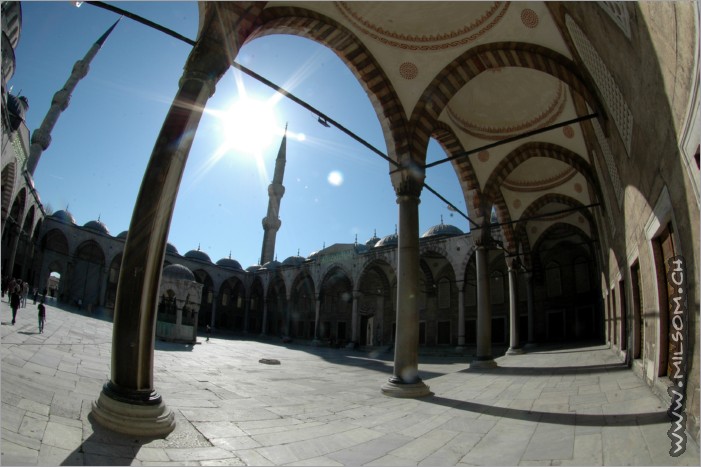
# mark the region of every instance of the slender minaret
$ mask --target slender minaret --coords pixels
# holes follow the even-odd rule
[[[51,141],[51,133],[60,115],[68,106],[73,91],[80,80],[87,75],[90,63],[119,21],[118,19],[93,45],[82,60],[78,60],[75,64],[69,78],[62,89],[55,94],[52,100],[51,106],[40,127],[33,132],[31,142],[29,158],[27,164],[27,171],[33,175],[43,151],[47,149]]]
[[[285,191],[283,184],[284,171],[286,160],[286,138],[287,124],[276,160],[273,181],[268,187],[269,201],[266,217],[262,221],[264,232],[260,264],[263,265],[273,260],[274,258],[276,235],[281,225],[279,215],[280,203]]]

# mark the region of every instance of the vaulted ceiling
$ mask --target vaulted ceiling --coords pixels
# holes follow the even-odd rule
[[[528,250],[551,225],[571,226],[573,232],[597,238],[597,219],[604,219],[589,206],[599,203],[606,208],[591,153],[597,149],[596,132],[603,128],[608,135],[613,127],[599,90],[577,49],[585,46],[588,63],[598,63],[596,52],[559,3],[536,2],[270,2],[251,20],[245,40],[272,33],[296,34],[316,40],[334,50],[360,80],[376,110],[386,138],[389,156],[398,161],[407,156],[430,171],[431,164],[426,165],[425,154],[430,137],[441,143],[462,185],[468,214],[478,225],[488,220],[492,208],[503,225],[504,244],[513,251]],[[592,3],[589,8],[604,10],[611,6]],[[526,137],[519,136],[552,126],[556,127]]]

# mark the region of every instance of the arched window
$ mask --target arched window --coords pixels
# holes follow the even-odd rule
[[[588,292],[590,289],[589,268],[588,261],[583,257],[579,257],[575,259],[574,267],[575,271],[575,280],[576,292],[579,293]]]

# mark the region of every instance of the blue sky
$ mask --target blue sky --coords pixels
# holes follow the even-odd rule
[[[280,261],[299,252],[303,256],[335,243],[364,242],[376,231],[379,238],[395,232],[398,211],[388,173],[388,163],[340,131],[320,125],[315,115],[233,68],[219,82],[198,129],[180,188],[168,240],[183,254],[199,246],[214,262],[230,255],[245,267],[258,263],[263,233],[261,222],[267,210],[267,192],[284,127],[288,125],[287,161],[280,215],[283,224],[277,236],[276,257]],[[51,146],[45,151],[33,176],[43,203],[54,211],[68,208],[80,226],[99,217],[114,236],[128,228],[141,181],[156,138],[176,91],[190,45],[124,17],[91,63],[89,74],[80,82],[53,130]],[[252,41],[244,46],[235,60],[298,96],[384,152],[386,148],[379,123],[367,96],[350,71],[333,52],[307,39],[275,34]],[[67,80],[74,65],[119,16],[86,3],[77,9],[71,2],[22,2],[23,27],[16,53],[16,73],[10,81],[12,93],[28,97],[30,107],[25,121],[31,132],[38,128],[50,106],[52,96]],[[112,3],[195,40],[197,29],[197,7],[195,2],[116,2]],[[254,129],[269,129],[256,140],[269,142],[258,149],[236,147],[244,138],[232,132],[232,106],[245,95],[263,108],[272,108],[272,117],[261,119]],[[468,222],[457,214],[453,216],[444,203],[424,189],[420,206],[420,234],[440,222],[442,214],[445,221],[467,232]],[[426,182],[461,209],[466,209],[459,184],[449,163],[428,170]],[[434,142],[429,147],[429,160],[446,157]]]

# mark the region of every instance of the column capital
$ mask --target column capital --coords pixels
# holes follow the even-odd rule
[[[425,175],[425,169],[414,162],[409,160],[404,162],[401,166],[391,173],[391,178],[397,197],[397,202],[404,197],[412,197],[419,198],[424,185]]]
[[[519,257],[517,256],[510,256],[505,258],[507,267],[509,271],[515,270],[513,271],[518,272],[521,267],[522,264]]]
[[[352,298],[355,300],[362,298],[363,294],[362,292],[358,291],[353,291],[352,294]]]
[[[186,81],[199,81],[207,88],[208,96],[211,97],[215,91],[216,84],[232,64],[225,46],[220,42],[208,36],[203,36],[196,44],[193,48],[188,58],[184,67],[184,72],[178,84],[182,87]]]

